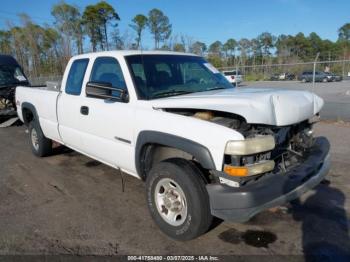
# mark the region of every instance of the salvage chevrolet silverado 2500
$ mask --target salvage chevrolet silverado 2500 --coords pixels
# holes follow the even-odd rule
[[[60,88],[55,90],[47,87],[18,87],[16,93],[19,117],[29,128],[29,134],[33,153],[40,157],[50,155],[53,140],[106,164],[145,181],[147,201],[151,215],[162,231],[169,236],[178,240],[192,239],[206,232],[210,226],[214,216],[227,221],[244,222],[262,210],[283,204],[296,198],[319,183],[329,171],[329,141],[323,137],[313,137],[313,124],[317,120],[324,101],[314,94],[306,91],[295,91],[268,89],[235,89],[219,71],[201,57],[189,54],[165,52],[113,51],[74,56],[68,63]]]

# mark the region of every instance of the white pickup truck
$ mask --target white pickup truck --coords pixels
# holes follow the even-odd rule
[[[195,238],[209,230],[214,216],[227,221],[244,222],[262,210],[283,204],[296,198],[319,183],[329,171],[329,141],[323,137],[313,137],[313,125],[323,104],[323,100],[314,94],[306,91],[293,91],[270,89],[235,89],[223,75],[204,59],[195,55],[170,52],[112,51],[75,56],[69,61],[59,90],[46,87],[17,87],[16,100],[19,118],[29,127],[30,140],[33,153],[41,157],[50,155],[53,141],[57,142],[122,171],[145,181],[147,200],[152,217],[164,233],[177,240],[186,240]]]

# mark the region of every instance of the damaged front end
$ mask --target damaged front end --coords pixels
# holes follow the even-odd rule
[[[313,134],[313,122],[307,120],[297,124],[283,127],[278,127],[258,125],[250,125],[243,133],[246,142],[252,141],[251,150],[248,152],[236,152],[229,148],[237,148],[236,141],[229,142],[226,148],[224,160],[224,165],[223,170],[225,175],[219,175],[220,181],[235,187],[243,186],[249,183],[254,183],[264,176],[272,173],[285,174],[306,160],[315,141]],[[244,167],[249,171],[241,175],[233,170]],[[225,180],[231,180],[236,183],[231,183]]]
[[[278,126],[259,124],[248,124],[243,117],[233,114],[215,111],[170,109],[166,111],[200,119],[225,126],[233,129],[244,136],[244,140],[231,141],[227,142],[223,159],[222,170],[210,170],[211,180],[206,186],[209,197],[212,216],[213,215],[226,221],[239,222],[247,221],[256,214],[263,210],[284,204],[297,198],[320,183],[330,170],[330,158],[329,154],[330,144],[325,137],[313,137],[313,125],[319,118],[318,113],[310,119],[301,121],[297,123],[284,126]]]
[[[318,115],[315,115],[312,119],[306,120],[296,124],[282,127],[258,124],[248,124],[243,117],[230,113],[215,111],[188,109],[165,109],[165,111],[199,119],[218,124],[234,130],[242,134],[245,139],[238,141],[229,141],[226,146],[223,162],[222,172],[212,171],[213,182],[224,184],[233,187],[240,187],[257,181],[268,174],[285,174],[306,160],[315,141],[313,134],[313,124],[318,121]]]

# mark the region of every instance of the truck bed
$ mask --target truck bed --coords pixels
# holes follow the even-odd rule
[[[20,86],[16,88],[16,101],[18,105],[18,109],[22,108],[23,102],[27,104],[32,105],[35,109],[37,113],[42,130],[45,136],[57,141],[61,140],[60,139],[58,131],[58,125],[56,107],[57,103],[57,99],[59,95],[59,89],[51,85],[45,86],[34,86],[30,87]],[[19,118],[23,121],[22,110],[18,110],[18,114]]]

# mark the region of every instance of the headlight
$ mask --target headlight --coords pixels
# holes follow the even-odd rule
[[[271,135],[263,135],[265,136],[260,136],[253,138],[249,138],[244,140],[238,141],[231,141],[227,143],[225,151],[225,154],[230,155],[250,155],[258,153],[272,150],[275,146],[275,140],[273,136]]]

